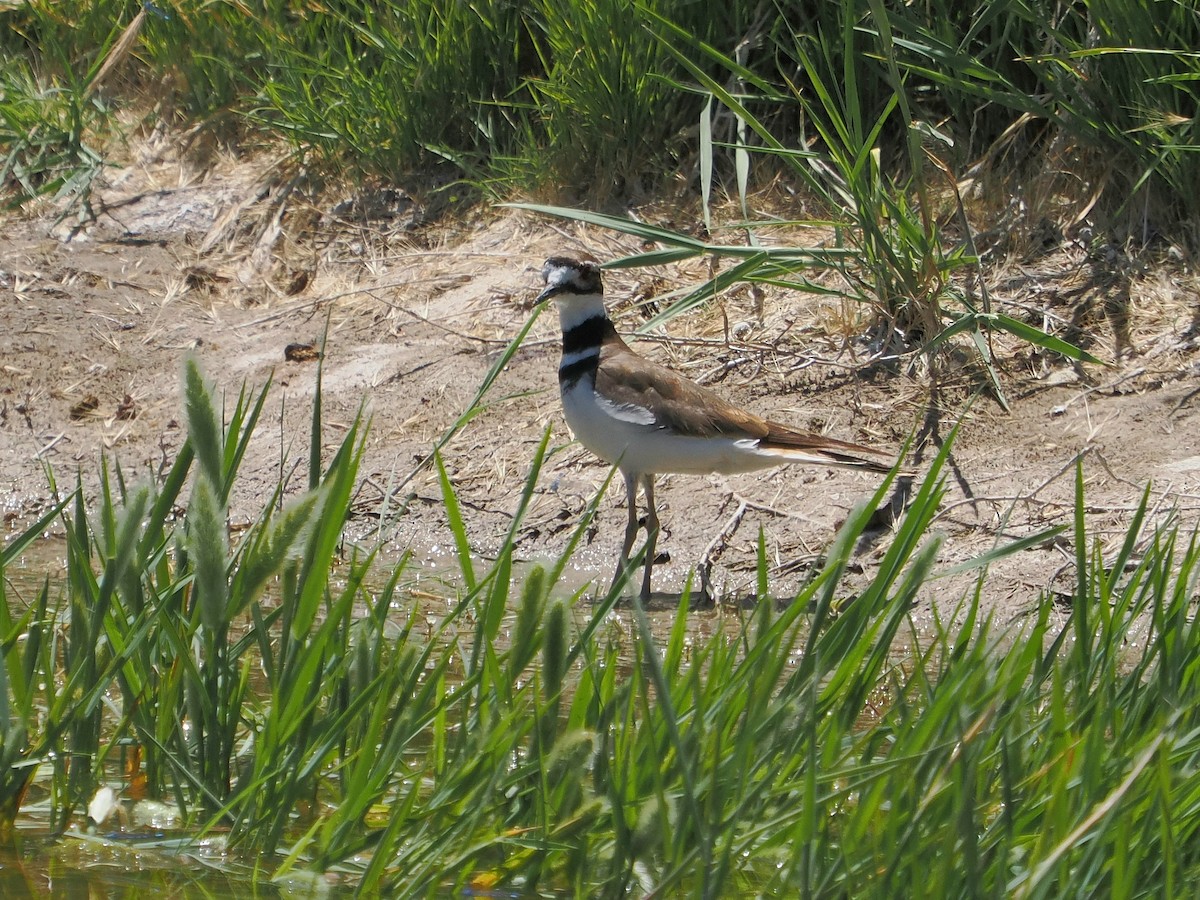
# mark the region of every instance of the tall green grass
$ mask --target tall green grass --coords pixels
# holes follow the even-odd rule
[[[1200,763],[1200,627],[1192,614],[1200,588],[1200,539],[1176,517],[1151,528],[1146,492],[1122,541],[1109,545],[1090,535],[1081,463],[1070,540],[1077,551],[1069,615],[1054,625],[1055,597],[1031,598],[1028,617],[1002,626],[988,614],[988,565],[1062,529],[997,547],[952,571],[977,571],[977,586],[919,632],[909,613],[941,592],[940,537],[931,527],[943,496],[946,447],[917,489],[872,575],[851,595],[842,577],[889,479],[841,527],[818,574],[793,598],[774,598],[760,550],[759,602],[732,627],[696,636],[686,594],[669,628],[656,634],[641,607],[618,608],[616,590],[585,601],[558,583],[596,509],[598,494],[556,560],[516,578],[520,524],[542,474],[550,433],[534,452],[507,538],[486,568],[473,560],[470,522],[439,459],[442,496],[462,580],[449,611],[434,618],[405,609],[404,562],[341,546],[366,425],[355,423],[297,497],[265,497],[260,518],[234,536],[225,513],[247,442],[260,424],[266,390],[241,392],[222,419],[215,391],[189,363],[183,389],[189,439],[160,484],[132,485],[117,465],[106,468],[99,496],[85,499],[79,487],[0,552],[0,807],[6,836],[30,787],[48,794],[57,826],[79,819],[97,785],[114,781],[110,759],[137,746],[144,791],[177,807],[194,829],[227,828],[231,850],[271,874],[334,870],[370,893],[411,897],[461,889],[613,895],[642,893],[896,896],[918,883],[932,896],[1172,895],[1199,879],[1197,767]],[[67,577],[24,595],[3,572],[58,517],[67,531]]]
[[[90,212],[91,188],[105,161],[105,145],[113,139],[112,108],[88,88],[102,61],[94,60],[90,65],[76,60],[69,35],[50,28],[46,34],[34,29],[21,35],[16,27],[8,36],[10,41],[16,36],[23,43],[0,52],[0,188],[14,201],[46,195],[56,199],[71,197]],[[96,35],[98,51],[110,46],[116,35]]]
[[[886,213],[888,204],[913,204],[922,228],[911,236],[895,232],[876,252],[911,254],[926,284],[954,259],[929,247],[937,211],[905,179],[920,176],[924,149],[940,155],[955,178],[980,178],[1001,160],[1006,191],[1037,178],[1045,166],[1077,165],[1087,185],[1045,184],[1065,196],[1068,217],[1092,198],[1101,229],[1146,239],[1158,232],[1187,236],[1196,211],[1196,76],[1200,23],[1187,4],[1156,3],[1144,8],[1103,0],[1060,6],[1041,0],[962,4],[854,0],[775,7],[745,2],[708,5],[669,0],[580,0],[567,4],[333,0],[314,4],[97,0],[73,4],[33,0],[0,8],[0,118],[6,161],[0,175],[18,198],[94,173],[118,108],[206,128],[221,140],[284,138],[316,177],[346,174],[391,181],[405,171],[448,159],[459,176],[500,197],[532,186],[553,198],[626,196],[683,177],[683,184],[716,180],[745,191],[752,153],[809,159],[794,173],[824,196],[839,178],[862,216]],[[882,193],[870,198],[852,189],[873,179]]]

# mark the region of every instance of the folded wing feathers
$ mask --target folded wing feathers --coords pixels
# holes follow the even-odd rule
[[[783,455],[817,464],[851,467],[886,473],[895,465],[895,458],[868,447],[795,430],[734,406],[715,393],[650,360],[636,356],[614,332],[604,347],[596,378],[597,388],[617,405],[648,410],[647,425],[669,428],[679,434],[698,437],[717,436],[757,440],[761,450],[777,450]]]
[[[877,472],[888,472],[895,464],[894,458],[865,446],[808,433],[799,432],[778,423],[767,421],[769,432],[760,443],[761,449],[772,450],[777,449],[785,454],[789,451],[798,451],[814,461],[832,465],[860,468]]]

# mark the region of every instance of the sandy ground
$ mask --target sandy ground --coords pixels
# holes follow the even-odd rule
[[[316,364],[285,360],[287,345],[318,341],[329,318],[324,384],[327,453],[362,406],[371,423],[352,533],[365,534],[375,525],[386,494],[413,499],[387,530],[392,549],[412,548],[419,568],[446,570],[450,540],[436,480],[420,463],[470,402],[486,373],[529,315],[541,260],[555,252],[612,258],[639,248],[630,240],[501,209],[428,221],[422,206],[397,193],[381,194],[375,207],[308,208],[292,198],[281,220],[283,191],[246,165],[198,180],[178,166],[154,160],[115,174],[101,192],[100,217],[80,230],[55,220],[52,210],[7,216],[0,234],[0,494],[9,535],[50,502],[45,464],[64,485],[80,474],[93,492],[102,454],[120,462],[128,477],[153,477],[183,442],[180,370],[190,352],[231,400],[241,386],[275,382],[233,506],[234,523],[251,518],[281,475],[305,457]],[[912,432],[927,440],[911,464],[920,473],[960,415],[964,418],[948,472],[948,493],[933,528],[946,537],[939,563],[952,566],[1006,541],[1071,521],[1075,458],[1083,454],[1090,525],[1112,554],[1148,482],[1153,522],[1175,515],[1191,530],[1200,518],[1200,367],[1196,285],[1180,265],[1131,276],[1128,347],[1104,315],[1079,316],[1087,303],[1103,308],[1098,289],[1078,289],[1084,254],[1067,246],[1032,264],[995,266],[992,301],[1013,314],[1034,309],[1049,323],[1075,317],[1093,353],[1112,364],[1081,369],[999,342],[1010,413],[985,396],[965,405],[979,375],[968,358],[934,387],[924,375],[864,367],[855,311],[795,293],[735,291],[705,313],[672,323],[667,333],[634,346],[756,411],[831,436],[898,449]],[[477,550],[484,557],[502,540],[542,433],[550,427],[552,449],[519,537],[521,553],[532,562],[558,554],[608,470],[570,439],[556,398],[557,321],[546,314],[487,396],[487,405],[443,450]],[[844,471],[783,468],[748,475],[660,478],[661,548],[671,559],[656,570],[656,588],[676,592],[707,548],[716,553],[713,582],[726,600],[744,596],[753,584],[757,534],[762,528],[780,597],[795,589],[853,504],[870,496],[878,478]],[[983,594],[1001,620],[1019,619],[1046,586],[1070,585],[1073,550],[1069,533],[996,564]],[[629,333],[646,319],[638,302],[704,277],[699,263],[689,268],[613,271],[607,279],[619,329]],[[571,585],[609,577],[622,536],[624,492],[614,485],[576,560]],[[946,612],[972,583],[968,576],[933,581],[921,608]],[[853,578],[868,578],[890,539],[885,530],[861,550]]]

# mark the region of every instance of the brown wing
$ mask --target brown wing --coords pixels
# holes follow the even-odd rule
[[[596,381],[598,391],[618,403],[644,407],[653,414],[656,426],[668,428],[680,434],[698,437],[724,436],[738,438],[765,438],[769,432],[768,423],[762,418],[733,406],[718,395],[658,364],[635,354],[618,339],[603,345]]]
[[[758,439],[764,449],[776,448],[810,452],[826,458],[829,462],[885,472],[894,464],[892,458],[869,447],[800,431],[738,408],[711,391],[652,361],[636,355],[614,332],[604,343],[596,378],[597,390],[618,403],[647,408],[653,416],[655,426],[668,428],[680,434],[697,437],[715,436]]]

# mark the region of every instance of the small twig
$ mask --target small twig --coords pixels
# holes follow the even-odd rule
[[[820,526],[822,523],[810,517],[797,513],[787,511],[768,504],[744,499],[734,491],[734,498],[745,503],[749,509],[781,518],[797,520],[813,526]]]
[[[733,371],[752,361],[748,355],[725,361],[725,362],[701,374],[694,379],[695,383],[705,385],[717,381],[722,381]],[[749,380],[752,380],[757,371],[751,374]]]
[[[1076,465],[1077,461],[1094,449],[1090,444],[1084,448],[1034,488],[1026,493],[1008,497],[989,498],[973,496],[957,502],[944,505],[935,516],[933,521],[937,521],[954,508],[961,505],[970,505],[974,506],[980,503],[991,502],[997,503],[1006,502],[1010,503],[1010,509],[1020,503],[1052,503],[1052,501],[1036,501],[1035,499],[1040,492]],[[1005,513],[1001,520],[1006,521],[1009,513]]]
[[[344,298],[361,294],[372,294],[376,291],[445,280],[441,277],[419,279],[408,279],[352,289],[326,296],[318,297],[289,306],[253,320],[233,326],[239,329],[252,327],[274,321],[287,316],[292,313],[307,309],[327,302],[331,303]]]
[[[1088,388],[1078,393],[1063,404],[1053,408],[1051,412],[1052,415],[1061,415],[1074,403],[1095,393],[1106,391],[1116,387],[1126,381],[1140,376],[1146,373],[1145,367],[1139,367],[1108,383]]]
[[[1031,500],[1046,487],[1065,473],[1074,467],[1086,456],[1094,451],[1094,446],[1088,445],[1083,448],[1051,475],[1029,493],[1028,496]]]
[[[441,251],[421,250],[415,252],[391,254],[383,254],[371,257],[377,261],[392,262],[410,259],[420,261],[426,261],[431,258],[449,258],[457,261],[467,259],[508,259],[512,257],[512,252],[492,251],[488,252]]]
[[[714,563],[728,546],[728,542],[736,532],[748,508],[747,500],[740,499],[736,510],[705,548],[700,557],[697,568],[700,579],[700,592],[703,597],[712,599],[711,582],[711,572]],[[738,498],[733,491],[726,495],[725,501]]]
[[[1174,416],[1181,408],[1198,395],[1200,395],[1200,387],[1197,387],[1186,394],[1168,411],[1167,416],[1168,419]]]
[[[1139,482],[1117,475],[1113,470],[1104,455],[1097,449],[1093,449],[1092,454],[1100,464],[1107,474],[1115,481],[1126,485],[1140,492],[1145,486],[1143,482]]]
[[[65,430],[53,438],[44,446],[40,450],[36,451],[34,457],[40,461],[46,453],[50,450],[65,437],[66,433]]]
[[[674,337],[654,334],[644,334],[621,330],[623,336],[667,346],[716,347],[746,354],[768,354],[782,358],[798,358],[803,361],[789,372],[815,365],[827,366],[852,371],[880,362],[896,361],[899,356],[879,354],[868,356],[851,364],[835,360],[781,347],[777,343],[761,341],[747,341],[701,338]]]
[[[959,507],[986,504],[999,505],[1003,503],[1016,504],[1021,503],[1034,504],[1067,512],[1075,507],[1075,500],[1054,500],[1044,499],[1038,500],[1028,495],[1014,496],[979,496],[972,498],[962,498],[958,500],[944,503],[934,521],[950,517],[947,515]],[[1084,510],[1090,514],[1113,513],[1130,513],[1139,510],[1141,505],[1099,505],[1092,503],[1087,503]],[[1200,510],[1200,506],[1180,506],[1175,508],[1180,512],[1191,512]],[[1193,499],[1194,495],[1179,494],[1175,497]]]
[[[450,335],[465,340],[491,345],[500,345],[507,346],[510,340],[506,338],[486,338],[473,335],[450,328],[410,309],[382,298],[376,299],[389,308],[405,314],[423,323]]]
[[[781,518],[796,519],[811,524],[817,524],[808,517],[787,512],[766,504],[746,499],[736,491],[727,489],[723,502],[723,506],[732,500],[737,502],[737,508],[701,554],[697,567],[700,578],[702,596],[712,598],[710,590],[712,568],[717,559],[721,556],[740,525],[747,511],[752,510]]]

